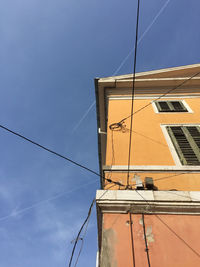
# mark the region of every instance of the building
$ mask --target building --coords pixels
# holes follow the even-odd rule
[[[200,153],[200,64],[191,65],[145,72],[136,74],[133,108],[133,113],[131,114],[133,74],[95,79],[97,110],[99,157],[100,170],[102,177],[101,182],[102,190],[98,190],[96,195],[98,230],[99,250],[97,266],[102,267],[141,267],[146,266],[161,267],[187,267],[200,266]],[[130,160],[129,158],[131,118],[133,118]]]

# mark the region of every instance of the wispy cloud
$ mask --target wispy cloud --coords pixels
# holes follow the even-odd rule
[[[149,31],[152,27],[159,17],[163,12],[171,0],[167,0],[165,3],[156,15],[152,21],[145,30],[138,40],[138,45],[139,45],[145,36]],[[131,56],[134,51],[135,47],[133,47],[128,54],[124,59],[116,70],[112,75],[116,75],[126,62],[130,56]]]
[[[81,118],[78,122],[74,127],[72,130],[72,133],[74,133],[78,128],[82,122],[87,116],[92,108],[94,107],[95,103],[95,101],[94,101],[85,112]]]
[[[152,21],[145,30],[138,40],[138,45],[140,44],[143,39],[152,27],[159,17],[163,12],[171,0],[167,0],[165,3],[156,15]],[[95,100],[88,108],[85,112],[81,118],[77,123],[72,130],[72,133],[74,133],[78,128],[82,122],[87,116],[91,110],[94,106],[95,104]],[[133,47],[127,55],[120,64],[118,68],[113,72],[112,76],[117,75],[117,74],[119,71],[121,69],[132,54],[133,53],[135,48]]]
[[[95,183],[100,180],[98,179],[93,179],[93,180],[87,183],[85,183],[71,190],[68,190],[64,192],[57,194],[51,197],[35,203],[29,206],[22,209],[18,210],[18,206],[13,209],[10,214],[6,215],[7,216],[0,217],[0,222],[6,220],[10,218],[15,218],[20,215],[31,210],[40,206],[48,203],[55,200],[65,196],[65,197],[70,194],[83,188],[86,187],[91,184]]]

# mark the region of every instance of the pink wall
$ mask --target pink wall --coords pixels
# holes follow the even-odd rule
[[[200,266],[200,244],[199,240],[200,234],[200,216],[186,215],[145,215],[146,234],[149,248],[150,262],[152,267],[195,267]],[[103,221],[102,244],[101,267],[133,267],[133,259],[131,245],[131,238],[129,214],[103,214]],[[148,267],[147,259],[145,249],[145,244],[143,232],[142,214],[132,214],[134,249],[136,267]]]

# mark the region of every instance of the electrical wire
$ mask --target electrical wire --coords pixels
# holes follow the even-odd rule
[[[194,171],[195,170],[192,170],[184,172],[180,173],[177,173],[173,175],[161,177],[156,179],[153,179],[154,183],[156,181],[163,180],[171,178],[178,176],[185,175],[183,174],[193,173]],[[141,183],[134,183],[129,185],[130,189],[133,189],[131,188],[137,185],[141,185],[142,187],[143,183],[144,182],[139,182]]]
[[[73,249],[70,261],[71,262],[69,266],[70,267],[71,265],[75,250],[77,244],[80,239],[82,243],[79,251],[75,265],[76,266],[81,253],[82,252],[84,239],[87,230],[87,226],[83,237],[84,238],[80,238],[80,235],[85,225],[88,225],[89,221],[88,223],[90,217],[92,208],[95,202],[95,199],[94,199],[91,204],[89,210],[88,215],[86,219],[81,227],[77,236],[75,240],[75,244]],[[181,238],[178,234],[165,223],[168,227],[168,229],[172,231],[180,240],[184,242],[184,244],[192,250],[196,255],[200,256],[190,245],[188,245],[186,241]],[[135,267],[134,262],[135,261],[133,237],[133,232],[131,235],[132,244],[133,260],[133,267]],[[134,190],[141,196],[139,197],[143,198],[146,203],[151,207],[151,204],[137,191],[139,190]],[[99,199],[103,197],[108,191],[111,187],[115,186],[116,185],[111,185],[101,196]],[[132,220],[130,216],[130,225],[132,221]],[[169,193],[176,194],[175,192],[171,192]],[[168,177],[164,177],[166,178],[170,178],[170,176]],[[160,220],[160,218],[157,214],[156,217],[159,217]],[[186,174],[184,173],[183,173],[179,175]],[[130,229],[131,231],[133,230],[131,229]],[[171,177],[173,177],[172,175]],[[182,196],[181,194],[180,196]],[[150,261],[149,262],[150,264]]]
[[[79,231],[75,240],[75,241],[72,251],[69,263],[69,267],[71,266],[74,254],[79,238],[82,231],[85,225],[89,219],[91,214],[91,212],[95,202],[95,198],[94,198],[89,208],[89,210],[86,218]]]
[[[132,255],[133,267],[135,267],[135,259],[134,244],[133,231],[132,227],[133,223],[132,220],[131,213],[129,213],[129,217],[130,223],[129,222],[130,228],[131,239],[131,243]]]
[[[89,220],[91,215],[92,209],[96,201],[96,199],[95,197],[92,201],[92,202],[89,208],[87,216],[82,225],[80,228],[80,229],[75,239],[74,244],[71,255],[69,263],[69,265],[67,266],[71,267],[72,262],[74,255],[77,244],[80,239],[81,241],[80,237],[82,231],[83,231],[85,224],[86,226],[86,228],[85,233],[86,234],[87,229],[88,225],[89,224],[87,224]],[[108,191],[108,190],[114,186],[116,185],[111,185],[107,190],[103,192],[103,194],[98,198],[101,199]],[[80,256],[79,254],[81,253],[82,249],[81,247],[81,252],[80,250],[75,264],[77,264],[78,260]],[[82,237],[82,244],[84,240],[83,239]],[[85,236],[84,234],[84,238]]]
[[[156,214],[154,214],[160,221],[161,223],[167,227],[169,231],[170,231],[182,242],[195,254],[200,258],[200,254],[196,251],[181,237],[165,222]],[[151,204],[142,196],[143,195],[139,193],[138,190],[135,190],[140,197],[146,202],[149,207],[151,207]]]
[[[159,217],[161,216],[155,215],[160,221],[161,223],[167,227],[170,232],[171,232],[181,241],[195,254],[200,258],[200,254],[195,250],[181,237],[165,222]]]
[[[144,218],[144,214],[142,214],[142,218],[143,228],[144,235],[145,245],[145,249],[147,256],[148,266],[150,267],[150,264],[149,251],[147,240],[146,234],[146,230]]]
[[[76,267],[82,251],[83,250],[84,240],[84,239],[86,235],[89,223],[90,219],[91,218],[89,218],[86,224],[85,230],[83,235],[82,238],[79,239],[83,242],[81,242],[81,246],[77,257],[76,261],[74,265],[74,267]]]
[[[25,140],[42,149],[63,159],[79,167],[88,171],[89,172],[94,174],[111,183],[113,183],[117,185],[124,186],[120,183],[115,181],[110,180],[112,179],[107,179],[107,178],[101,175],[95,171],[79,163],[78,163],[71,159],[56,152],[34,141],[12,130],[2,125],[0,125],[0,129],[1,128]]]
[[[161,8],[153,19],[152,21],[145,30],[138,40],[138,46],[140,43],[152,27],[157,20],[158,18],[163,12],[171,0],[167,0]],[[75,125],[72,131],[72,133],[75,132],[82,122],[87,116],[90,111],[95,105],[95,101],[93,101],[83,115],[80,119]],[[132,48],[127,55],[122,61],[116,70],[115,70],[111,76],[115,76],[123,66],[134,51],[134,48]]]
[[[132,133],[132,121],[133,115],[134,115],[140,112],[152,104],[152,102],[156,102],[157,101],[163,97],[167,95],[171,92],[177,89],[195,77],[200,74],[200,72],[197,72],[197,73],[193,75],[175,87],[169,90],[165,93],[151,102],[147,104],[138,110],[134,112],[132,110],[131,114],[120,121],[116,123],[112,123],[109,127],[112,131],[121,130],[123,131],[125,129],[124,122],[129,118],[131,118],[130,138],[129,144],[129,148],[128,165],[127,178],[127,182],[126,189],[129,189],[130,185],[129,184],[130,163],[131,146],[131,142],[132,138],[131,139]],[[131,111],[133,108],[134,88],[132,91],[132,106]],[[134,82],[133,84],[133,89],[134,87]],[[136,80],[134,79],[133,79],[134,81]]]
[[[22,209],[12,211],[10,214],[0,217],[0,222],[1,222],[10,218],[12,218],[16,216],[20,215],[29,211],[30,210],[45,204],[58,199],[65,196],[70,194],[85,187],[97,182],[98,180],[98,178],[87,183],[81,185],[71,190],[65,191],[54,195],[48,198],[37,202],[32,204],[32,205],[26,207]]]
[[[152,102],[155,102],[167,95],[173,91],[179,88],[186,83],[191,80],[195,77],[200,74],[200,72],[197,72],[197,73],[193,75],[187,79],[185,80],[181,83],[173,88],[169,90],[165,93],[151,102],[145,105],[136,111],[132,113],[131,114],[120,121],[117,123],[120,124],[122,123],[126,120],[136,114],[140,112],[152,104]]]
[[[189,171],[191,172],[188,171],[184,173],[178,173],[174,175],[161,177],[162,178],[153,179],[154,183],[156,181],[163,180],[171,178],[178,176],[180,176],[194,171]],[[138,184],[135,183],[130,185],[130,186],[143,185],[142,181],[141,183],[136,183]]]
[[[173,91],[179,88],[186,83],[191,80],[195,77],[200,74],[200,72],[197,72],[197,73],[193,75],[187,79],[183,81],[183,82],[169,90],[165,93],[152,101],[142,107],[134,112],[133,112],[128,116],[124,118],[118,122],[114,123],[113,123],[108,127],[112,130],[116,130],[120,131],[120,130],[124,129],[125,126],[123,125],[125,121],[129,118],[132,118],[132,116],[140,112],[149,106],[153,103],[164,97]]]
[[[24,208],[11,213],[8,215],[1,217],[0,218],[0,222],[6,220],[15,216],[20,215],[32,209],[42,205],[49,202],[65,196],[82,188],[93,183],[97,182],[99,180],[89,181],[88,183],[75,188],[69,191],[63,192],[55,195],[47,199],[42,200],[35,203],[30,206]],[[181,174],[176,174],[172,176],[168,176],[159,178],[158,179],[154,179],[154,181],[162,180],[172,178],[176,176],[179,176],[188,173],[179,173]],[[173,194],[190,199],[191,201],[191,198],[191,197],[179,194],[173,191],[168,191],[168,193]],[[199,199],[193,197],[192,199],[195,200],[199,200],[200,202],[200,199]],[[137,184],[131,184],[130,186],[132,187],[136,185]],[[142,183],[138,183],[137,185],[142,185]]]
[[[167,0],[156,15],[153,19],[152,21],[145,30],[141,36],[138,40],[138,46],[142,40],[149,31],[158,18],[165,9],[171,0]],[[123,60],[119,66],[112,75],[113,76],[115,76],[123,66],[134,51],[134,48],[132,48],[125,58]]]
[[[133,133],[138,135],[151,141],[166,147],[170,148],[170,146],[169,145],[164,143],[152,138],[145,135],[141,133],[135,132],[137,131],[132,130]],[[126,128],[126,130],[131,130],[127,128]]]
[[[76,261],[74,265],[74,267],[76,267],[80,256],[83,248],[84,243],[84,239],[82,238],[79,239],[83,242],[81,242],[81,246],[77,257]]]
[[[135,82],[136,67],[137,59],[137,49],[138,39],[139,23],[140,5],[140,0],[138,0],[137,3],[137,12],[136,29],[135,46],[134,61],[133,78],[132,94],[131,109],[131,114],[133,113],[134,101]],[[127,190],[129,186],[129,172],[130,164],[131,152],[132,134],[132,130],[133,120],[131,116],[130,132],[129,143],[128,164],[127,181]]]

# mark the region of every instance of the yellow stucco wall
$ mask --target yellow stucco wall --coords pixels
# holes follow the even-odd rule
[[[178,166],[174,160],[168,144],[164,135],[161,126],[163,124],[200,124],[200,102],[199,98],[181,98],[186,102],[193,112],[194,113],[155,113],[152,104],[147,107],[133,116],[133,124],[131,154],[130,165],[143,166]],[[111,131],[109,127],[112,123],[115,123],[130,115],[131,111],[131,100],[116,99],[114,100],[110,99],[108,105],[108,118],[107,141],[106,164],[108,166],[115,166],[128,165],[129,142],[130,132],[130,118],[125,121],[124,129],[119,131]],[[147,176],[157,179],[162,177],[175,175],[176,178],[167,179],[160,180],[159,184],[156,183],[160,190],[167,190],[171,189],[184,190],[200,190],[200,175],[196,173],[178,176],[176,177],[176,172],[172,173],[161,173],[146,173],[141,175],[142,179]],[[134,112],[151,103],[154,99],[134,99]],[[112,173],[112,177],[117,177],[123,181],[126,180],[126,173],[116,174]],[[164,100],[182,100],[179,98],[170,98]],[[181,164],[179,164],[179,168],[181,168]]]

